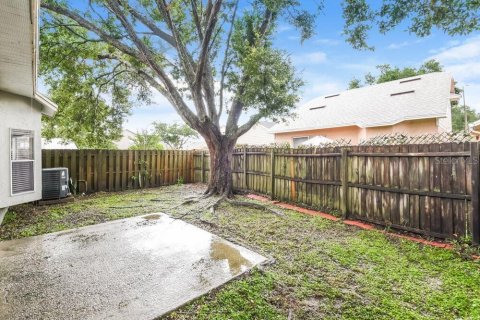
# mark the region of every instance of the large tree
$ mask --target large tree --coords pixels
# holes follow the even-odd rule
[[[230,195],[232,191],[231,160],[236,140],[262,118],[277,120],[289,116],[298,100],[298,89],[302,85],[286,53],[273,47],[273,40],[280,23],[290,23],[300,31],[302,42],[313,34],[317,11],[297,0],[253,0],[248,2],[233,0],[95,0],[82,2],[59,0],[44,0],[41,6],[47,10],[46,20],[56,32],[61,29],[83,48],[94,48],[89,52],[70,50],[69,55],[74,61],[82,60],[94,70],[101,69],[105,72],[92,72],[85,78],[111,83],[116,79],[123,90],[143,93],[153,89],[165,96],[186,124],[199,133],[205,140],[210,152],[210,178],[207,193]],[[367,35],[372,23],[378,25],[381,31],[387,31],[405,20],[411,23],[411,32],[424,36],[434,26],[452,34],[467,32],[477,29],[479,2],[475,1],[403,1],[401,6],[395,1],[384,0],[381,6],[372,8],[363,0],[343,1],[346,39],[356,48],[368,48]],[[316,1],[314,6],[320,11],[325,3]],[[221,120],[225,120],[225,132],[220,131]],[[245,113],[249,115],[246,121],[239,123]]]

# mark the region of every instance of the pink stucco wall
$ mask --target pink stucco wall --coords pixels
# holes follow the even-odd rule
[[[285,143],[287,142],[293,145],[293,138],[302,137],[324,136],[333,140],[343,139],[350,140],[352,144],[357,144],[361,140],[366,139],[380,135],[396,133],[404,133],[410,135],[418,135],[428,133],[437,133],[443,131],[438,127],[436,119],[432,118],[433,119],[416,120],[404,121],[395,125],[378,127],[362,128],[355,126],[342,127],[338,128],[323,129],[303,131],[280,133],[275,133],[275,143]]]

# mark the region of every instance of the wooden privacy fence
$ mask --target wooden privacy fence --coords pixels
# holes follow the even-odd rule
[[[235,150],[232,167],[234,188],[270,195],[272,199],[299,203],[320,209],[339,210],[345,218],[357,219],[395,228],[441,238],[471,235],[477,244],[480,239],[479,179],[479,144],[471,142],[421,145],[373,146],[359,146],[311,149],[276,149],[254,148]],[[195,153],[194,158],[194,182],[208,181],[208,153]]]
[[[148,151],[126,150],[42,150],[42,168],[63,167],[68,167],[71,179],[77,186],[77,191],[82,192],[115,191],[145,187],[151,187],[174,184],[178,182],[193,182],[193,151],[180,151],[168,150]]]

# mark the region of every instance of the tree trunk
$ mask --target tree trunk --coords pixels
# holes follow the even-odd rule
[[[233,151],[235,146],[236,140],[229,139],[223,136],[219,143],[208,143],[210,155],[210,176],[208,186],[206,193],[210,195],[217,194],[227,196],[233,195],[233,184],[231,163],[232,165]]]

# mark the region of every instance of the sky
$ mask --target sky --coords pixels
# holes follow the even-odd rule
[[[401,67],[418,67],[428,59],[437,59],[442,64],[447,72],[451,73],[459,87],[465,86],[466,104],[473,107],[480,112],[480,31],[466,36],[449,36],[438,30],[433,30],[430,36],[422,38],[412,35],[405,31],[407,25],[399,26],[394,30],[384,35],[374,30],[370,33],[369,44],[375,47],[375,51],[361,51],[353,49],[346,41],[342,34],[343,22],[340,1],[326,1],[325,8],[318,18],[315,36],[301,44],[298,32],[292,27],[286,24],[281,24],[275,43],[276,47],[284,50],[288,53],[305,84],[301,91],[301,97],[303,102],[322,95],[336,93],[346,89],[350,80],[354,77],[361,79],[368,72],[375,74],[377,65],[384,64]],[[158,94],[153,94],[151,105],[135,106],[123,127],[135,131],[148,128],[153,121],[174,122],[182,121],[167,100]]]

